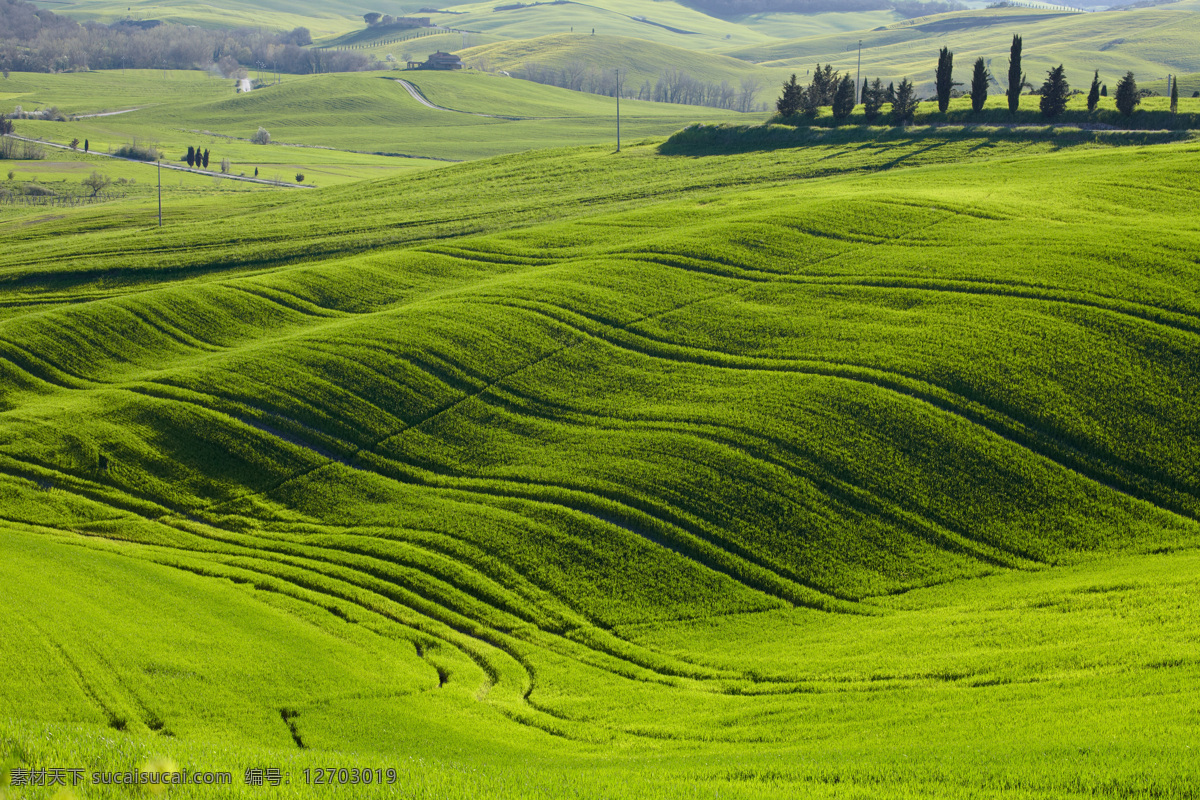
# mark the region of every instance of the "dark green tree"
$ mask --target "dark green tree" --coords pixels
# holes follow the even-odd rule
[[[1042,87],[1039,104],[1042,115],[1048,119],[1053,119],[1057,117],[1065,110],[1070,91],[1070,87],[1065,77],[1063,65],[1059,66],[1048,71],[1047,77]]]
[[[187,152],[186,157],[186,161],[189,167],[192,167],[194,164],[195,154],[193,146],[189,146]]]
[[[209,165],[209,150],[205,149],[203,153],[202,162],[203,168],[207,169]]]
[[[1087,99],[1088,112],[1095,112],[1101,95],[1101,85],[1099,81],[1097,69],[1094,75],[1093,81],[1091,85]]]
[[[1010,52],[1010,59],[1008,75],[1008,87],[1007,91],[1008,103],[1010,113],[1015,115],[1019,107],[1019,99],[1021,91],[1026,82],[1026,75],[1021,71],[1022,41],[1020,36],[1014,34]]]
[[[839,82],[832,103],[832,112],[835,119],[838,123],[842,123],[849,117],[856,105],[855,98],[855,84],[850,75],[846,74]]]
[[[962,85],[953,81],[953,53],[944,47],[940,50],[935,82],[938,106],[940,112],[945,113],[948,108],[954,86]]]
[[[978,113],[984,108],[990,82],[992,77],[983,58],[979,56],[974,65],[971,86],[971,99],[973,112]]]
[[[1116,89],[1115,102],[1118,109],[1125,116],[1131,116],[1141,100],[1133,73],[1129,71],[1118,83]]]
[[[917,102],[914,91],[914,85],[905,77],[896,89],[896,99],[892,106],[891,113],[891,120],[894,125],[903,125],[912,120],[917,107]]]
[[[1173,115],[1178,113],[1178,95],[1177,76],[1172,76],[1171,80],[1172,86],[1170,97],[1170,111]]]
[[[864,77],[862,86],[860,91],[859,100],[860,103],[865,103],[867,94],[869,90],[869,79],[865,78]]]
[[[84,143],[84,150],[86,154],[89,150],[89,140],[85,138]]]
[[[882,85],[881,80],[877,78],[872,83],[869,88],[864,89],[863,101],[864,107],[864,117],[868,123],[872,122],[878,118],[880,114],[881,107],[886,100],[886,91]]]
[[[891,103],[895,103],[896,97],[896,93],[894,83],[890,82],[889,83],[886,90],[885,97],[886,102]]]
[[[1103,84],[1101,87],[1101,97],[1108,97],[1107,85]]]
[[[810,84],[809,91],[813,96],[813,102],[816,107],[828,106],[832,105],[834,96],[839,86],[840,76],[838,72],[834,71],[830,63],[822,67],[818,62]]]
[[[790,80],[784,83],[782,94],[777,100],[777,111],[783,118],[789,118],[795,115],[800,110],[805,92],[804,88],[797,84],[797,74],[792,74]]]

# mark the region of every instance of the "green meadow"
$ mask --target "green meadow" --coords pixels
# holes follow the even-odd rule
[[[55,795],[10,784],[28,768],[229,770],[232,787],[174,787],[178,797],[495,797],[974,798],[1193,797],[1200,784],[1196,574],[1200,534],[1198,300],[1200,144],[1016,130],[926,127],[782,134],[730,128],[715,144],[694,127],[671,138],[518,152],[310,191],[197,192],[172,205],[161,229],[149,194],[81,208],[15,211],[0,220],[0,664],[0,753],[5,799]],[[341,98],[408,97],[382,76],[319,76],[338,88],[303,114],[284,99],[303,81],[206,103],[158,107],[162,134],[207,121],[235,137],[260,118],[299,142],[306,130],[350,151],[367,135],[327,120],[361,112]],[[481,112],[499,76],[417,75],[414,81],[435,104]],[[483,132],[548,118],[537,86],[508,98],[520,121],[463,123]],[[324,767],[371,770],[371,785],[314,787],[312,778]],[[272,789],[244,785],[247,768],[280,768],[288,782]],[[60,797],[131,797],[126,788],[81,786]],[[378,105],[377,130],[411,112]]]
[[[0,100],[0,110],[58,108],[63,115],[78,115],[70,121],[17,120],[17,133],[62,144],[87,139],[92,150],[107,153],[135,140],[159,145],[168,160],[179,161],[189,145],[209,150],[215,159],[230,158],[232,173],[279,175],[284,181],[299,170],[322,186],[429,168],[451,162],[548,147],[616,141],[616,100],[473,71],[446,73],[405,70],[282,77],[281,81],[247,93],[236,93],[233,82],[206,77],[203,73],[131,71],[127,74],[95,72],[63,75],[14,74]],[[621,107],[622,134],[629,140],[666,135],[696,120],[740,122],[766,116],[626,100]],[[417,86],[427,99],[452,111],[429,108],[416,101],[395,79],[403,79]],[[259,127],[265,127],[273,137],[266,147],[249,142]],[[111,111],[124,112],[106,116],[86,116]]]
[[[785,66],[810,70],[817,63],[832,63],[839,71],[857,68],[858,41],[862,42],[862,74],[893,82],[907,76],[920,86],[931,88],[939,49],[946,46],[954,53],[960,81],[969,82],[971,63],[983,56],[996,80],[1005,86],[1009,51],[1013,34],[1023,36],[1023,68],[1037,86],[1048,70],[1064,63],[1069,81],[1085,89],[1096,69],[1112,91],[1124,72],[1132,70],[1141,82],[1162,79],[1168,74],[1200,72],[1200,56],[1193,44],[1200,35],[1200,2],[1185,0],[1168,5],[1094,13],[1066,13],[1018,7],[974,10],[901,21],[870,30],[847,31],[807,37],[761,46],[728,49],[725,54],[766,66]]]

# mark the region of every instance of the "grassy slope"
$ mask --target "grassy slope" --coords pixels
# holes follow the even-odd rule
[[[469,48],[459,54],[469,63],[483,63],[493,70],[523,71],[527,63],[534,62],[546,67],[559,69],[573,62],[583,63],[596,69],[621,68],[624,82],[635,90],[645,79],[653,83],[667,70],[680,70],[704,81],[718,83],[725,81],[736,87],[743,78],[754,78],[764,85],[770,85],[769,94],[775,95],[775,84],[786,80],[786,70],[762,68],[734,58],[654,43],[643,39],[600,35],[557,34],[530,39],[506,41]]]
[[[487,2],[446,7],[457,14],[432,15],[435,22],[442,25],[510,39],[532,38],[557,33],[590,33],[594,28],[597,34],[640,38],[657,43],[697,50],[709,50],[723,47],[760,45],[771,41],[771,35],[755,28],[712,17],[669,0],[647,3],[640,0],[590,0],[586,2],[534,5],[520,9],[496,11],[496,6],[509,4]]]
[[[1183,796],[1199,777],[1187,750],[1198,720],[1178,689],[1196,676],[1194,599],[1186,590],[1200,527],[1195,352],[1197,320],[1196,146],[1080,148],[956,135],[712,157],[665,156],[648,147],[516,155],[383,182],[255,201],[242,197],[196,204],[162,232],[149,227],[149,205],[83,209],[9,233],[0,252],[0,461],[8,614],[32,641],[67,624],[20,601],[78,569],[101,585],[135,585],[108,640],[62,637],[60,649],[22,649],[0,692],[17,758],[123,764],[159,753],[208,769],[280,760],[295,769],[353,751],[372,764],[400,763],[414,784],[438,796],[694,796],[699,790],[749,797],[864,791],[874,796],[1066,796],[1103,791]],[[291,694],[225,691],[262,678],[228,676],[237,655],[191,647],[168,681],[147,667],[201,615],[231,603],[229,592],[245,593],[230,621],[261,619],[274,630],[268,664],[322,636],[395,654],[395,673],[347,677],[343,660],[317,663]],[[21,675],[75,664],[80,690],[43,688],[41,711],[20,712]],[[138,601],[161,580],[185,581],[202,595],[195,609]],[[106,710],[118,709],[131,733],[114,753],[98,746]],[[280,750],[285,702],[312,754]],[[203,729],[238,744],[223,754],[205,748]],[[138,650],[123,643],[141,629],[162,630]],[[46,576],[20,566],[32,558],[57,564]],[[68,547],[108,551],[83,560],[62,555]]]
[[[842,70],[855,68],[858,39],[863,40],[863,74],[894,81],[908,75],[927,91],[932,78],[939,48],[946,46],[954,52],[958,73],[969,78],[969,67],[979,55],[989,61],[991,71],[1003,85],[1013,33],[1024,37],[1023,65],[1031,80],[1040,83],[1047,70],[1063,62],[1070,82],[1085,87],[1096,68],[1112,89],[1118,77],[1129,69],[1143,79],[1161,78],[1170,72],[1190,72],[1200,69],[1200,59],[1191,43],[1200,37],[1200,2],[1185,1],[1146,9],[1088,14],[1059,14],[1028,9],[991,9],[958,13],[891,25],[879,30],[815,37],[762,47],[734,49],[727,54],[755,62],[809,69],[816,63],[830,63]]]
[[[137,19],[156,19],[188,24],[217,27],[264,27],[277,30],[290,30],[299,26],[309,28],[314,37],[345,33],[363,25],[359,4],[334,0],[330,2],[312,2],[308,0],[265,0],[261,2],[245,2],[241,0],[222,0],[217,3],[202,4],[188,0],[81,0],[73,0],[69,4],[45,3],[41,5],[57,13],[83,20],[90,19],[109,21],[130,17]],[[386,13],[398,13],[389,9]]]
[[[176,160],[190,145],[208,148],[217,159],[230,157],[236,172],[252,173],[254,168],[287,179],[298,170],[322,186],[442,164],[424,159],[463,160],[534,148],[615,141],[615,102],[608,98],[471,72],[450,74],[382,72],[285,77],[282,83],[245,94],[235,94],[231,82],[204,78],[202,73],[175,72],[160,82],[161,73],[129,73],[94,73],[58,76],[14,74],[0,108],[57,105],[68,114],[135,108],[131,113],[61,123],[17,121],[18,133],[60,142],[87,138],[98,152],[138,138],[157,142]],[[622,104],[622,129],[629,139],[666,135],[695,120],[740,120],[743,115],[712,109],[629,101]],[[460,111],[520,118],[506,119],[430,109],[416,102],[393,79],[400,76],[419,85],[434,102]],[[247,142],[260,125],[268,129],[276,143],[266,148]],[[176,90],[175,99],[163,101],[163,85]],[[407,155],[419,158],[379,157],[372,153]],[[122,103],[120,93],[128,84],[133,90]]]

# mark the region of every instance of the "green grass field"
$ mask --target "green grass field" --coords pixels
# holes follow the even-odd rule
[[[156,73],[85,73],[69,75],[12,74],[10,91],[0,97],[0,110],[57,106],[63,113],[80,115],[121,109],[129,113],[60,122],[17,120],[17,133],[60,143],[88,139],[93,150],[104,152],[136,139],[157,143],[171,158],[180,159],[189,145],[209,149],[215,158],[230,158],[234,173],[277,175],[286,180],[298,170],[322,186],[420,170],[447,163],[539,148],[607,142],[616,144],[615,99],[469,71],[450,74],[399,70],[361,73],[285,76],[280,84],[237,95],[231,81],[208,79],[201,73]],[[758,120],[766,117],[698,107],[630,101],[622,102],[622,133],[629,140],[666,135],[693,122]],[[411,81],[433,102],[464,114],[428,108],[415,101],[395,78]],[[249,140],[261,125],[271,133],[272,145],[253,145]],[[122,99],[126,79],[131,93]]]
[[[1009,50],[1014,33],[1023,36],[1023,68],[1038,86],[1049,69],[1064,63],[1069,81],[1086,89],[1094,70],[1098,70],[1111,91],[1125,71],[1133,71],[1141,83],[1163,78],[1170,73],[1200,72],[1200,54],[1192,44],[1200,35],[1200,1],[1183,0],[1168,5],[1110,12],[1069,14],[1025,8],[975,10],[899,22],[877,29],[819,35],[770,45],[729,49],[727,55],[768,66],[785,66],[809,70],[817,63],[832,63],[838,70],[857,69],[857,42],[862,41],[862,75],[890,81],[910,76],[923,93],[931,93],[939,48],[948,47],[954,52],[959,81],[969,82],[971,66],[977,57],[984,57],[1000,85],[1006,85]]]
[[[647,141],[614,154],[610,145],[520,153],[307,192],[195,193],[157,229],[151,198],[4,217],[0,224],[0,610],[0,763],[16,768],[231,770],[233,788],[173,788],[178,797],[520,797],[951,798],[1193,797],[1199,781],[1195,578],[1200,526],[1197,226],[1200,144],[1124,145],[1020,132],[922,129],[728,152]],[[476,109],[498,77],[442,75],[417,80],[434,102]],[[305,782],[318,767],[394,769],[395,785],[321,790]],[[200,105],[196,114],[233,127],[236,102],[258,103],[240,124],[283,108],[265,91]],[[391,91],[383,78],[354,77],[311,116],[315,129],[349,93]],[[243,785],[247,767],[286,769],[289,784],[272,790]],[[511,103],[537,117],[542,95],[523,85]],[[124,788],[84,787],[69,796],[128,798]],[[5,798],[53,795],[9,786]]]

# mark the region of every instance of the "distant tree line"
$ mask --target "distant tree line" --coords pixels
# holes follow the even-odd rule
[[[775,106],[781,118],[814,117],[821,107],[829,107],[836,122],[844,122],[859,104],[863,104],[863,116],[869,124],[881,116],[884,105],[890,105],[888,119],[894,125],[904,125],[912,120],[919,102],[912,83],[905,77],[899,85],[889,84],[885,90],[880,79],[864,80],[861,87],[856,87],[849,73],[843,75],[827,65],[818,64],[807,86],[799,84],[794,73],[784,86]],[[1036,88],[1030,84],[1022,67],[1023,38],[1014,34],[1010,50],[1006,98],[1010,114],[1016,115],[1023,90],[1027,88],[1039,97],[1040,114],[1049,121],[1057,118],[1065,111],[1070,95],[1083,93],[1072,91],[1061,64],[1049,70],[1042,85]],[[955,87],[964,85],[954,80],[954,54],[944,46],[940,51],[934,76],[935,97],[940,112],[946,113],[953,97],[962,95]],[[995,81],[983,57],[974,62],[969,92],[973,114],[983,111],[991,84]],[[1133,72],[1127,72],[1118,82],[1114,99],[1117,108],[1124,116],[1131,117],[1140,101],[1150,92],[1138,90]],[[1107,86],[1102,84],[1097,69],[1087,96],[1087,110],[1094,113],[1101,98],[1108,95]],[[1178,113],[1178,83],[1172,79],[1170,113]]]
[[[679,0],[682,4],[714,16],[728,18],[751,14],[779,12],[810,13],[833,12],[856,12],[878,10],[892,10],[907,18],[964,10],[966,6],[954,0],[930,0],[926,2],[919,0]]]
[[[386,65],[365,54],[311,49],[311,33],[301,26],[287,33],[274,33],[253,29],[206,29],[156,21],[121,20],[110,24],[91,22],[80,23],[21,0],[0,0],[0,65],[5,71],[54,72],[130,68],[155,69],[206,69],[216,65],[230,78],[242,67],[260,62],[280,72],[304,74],[317,72],[354,71],[381,68]]]
[[[623,98],[712,107],[747,112],[766,108],[756,102],[755,97],[763,85],[754,77],[742,78],[736,87],[725,80],[719,83],[702,81],[681,70],[670,69],[661,73],[655,81],[645,80],[636,90],[622,81],[620,92]],[[611,70],[600,70],[575,60],[561,67],[550,67],[534,62],[526,62],[516,76],[535,82],[573,90],[616,97],[618,89],[617,75]]]

